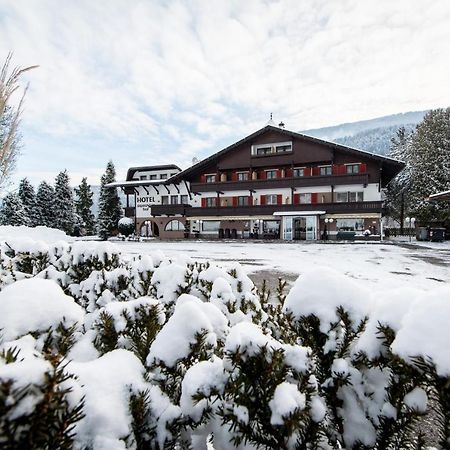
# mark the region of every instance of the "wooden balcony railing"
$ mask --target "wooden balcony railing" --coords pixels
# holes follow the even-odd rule
[[[202,182],[191,182],[191,192],[211,192],[233,190],[250,190],[263,189],[286,188],[321,186],[356,184],[361,184],[365,185],[369,183],[369,174],[364,173],[362,174],[352,174],[334,175],[318,176],[290,177],[270,179],[263,179],[239,181],[226,181],[210,183]]]

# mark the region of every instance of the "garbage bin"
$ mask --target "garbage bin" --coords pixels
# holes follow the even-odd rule
[[[418,227],[416,230],[416,239],[419,241],[427,241],[429,238],[429,231],[427,227]]]
[[[445,228],[439,228],[435,227],[437,228],[430,228],[429,235],[429,240],[435,242],[443,242],[445,238]]]

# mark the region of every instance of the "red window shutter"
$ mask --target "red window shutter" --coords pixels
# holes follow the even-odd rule
[[[359,167],[359,172],[361,173],[365,173],[367,169],[367,165],[365,163],[361,163]]]
[[[277,204],[280,205],[282,204],[282,195],[280,194],[278,195],[277,196]]]
[[[266,197],[265,195],[261,195],[260,197],[260,201],[261,205],[265,205],[266,203]]]
[[[266,172],[264,171],[260,171],[260,177],[258,178],[262,179],[266,179]]]
[[[277,172],[277,178],[281,178],[282,174],[282,173],[281,169],[278,169]]]
[[[238,179],[238,177],[236,172],[232,172],[231,176],[231,180],[233,181],[237,181]]]
[[[299,204],[300,202],[300,194],[296,193],[298,194],[294,194],[293,199],[293,203],[295,204]]]
[[[310,167],[308,167],[304,169],[304,176],[311,176],[312,172]]]
[[[238,206],[238,197],[233,197],[232,200],[232,205],[234,206]]]
[[[346,174],[346,168],[345,164],[341,164],[343,165],[340,165],[340,168],[339,173],[342,174]]]
[[[332,168],[332,174],[335,175],[339,173],[339,166],[337,165],[333,165]]]
[[[312,175],[314,175],[315,176],[320,174],[320,169],[319,167],[316,167],[312,168]]]
[[[202,198],[201,201],[201,205],[202,207],[206,207],[206,198]]]
[[[286,177],[291,177],[293,176],[293,172],[292,168],[287,168],[285,171]]]
[[[201,182],[204,183],[206,182],[206,176],[205,175],[201,175],[200,179],[201,177]]]
[[[311,203],[313,204],[317,203],[318,195],[317,193],[311,193]]]

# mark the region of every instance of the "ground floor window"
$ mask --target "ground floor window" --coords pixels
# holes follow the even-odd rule
[[[364,219],[336,219],[336,227],[338,231],[363,231],[364,229]]]
[[[216,232],[219,230],[220,226],[220,221],[204,221],[202,224],[202,231],[207,232]]]
[[[169,222],[168,222],[165,228],[166,231],[184,231],[185,229],[185,227],[183,223],[177,220],[173,220]]]

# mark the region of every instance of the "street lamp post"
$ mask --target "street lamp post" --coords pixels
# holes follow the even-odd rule
[[[412,238],[411,240],[412,227],[414,226],[416,219],[413,217],[406,217],[406,219],[405,220],[408,225],[409,233],[409,242],[411,242]]]
[[[324,240],[328,240],[327,228],[327,224],[331,224],[334,220],[333,218],[325,218],[324,223],[325,221],[324,234]]]

